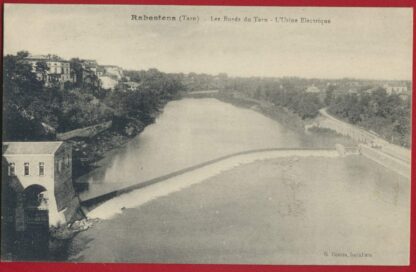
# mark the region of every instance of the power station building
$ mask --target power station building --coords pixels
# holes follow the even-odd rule
[[[75,193],[72,183],[72,149],[70,145],[64,142],[58,141],[52,142],[3,142],[3,170],[7,173],[3,173],[2,184],[9,188],[10,194],[15,195],[14,207],[8,207],[14,210],[15,226],[17,231],[23,231],[30,224],[43,223],[48,222],[49,226],[55,226],[66,223],[74,218],[78,212],[79,204],[79,200]]]

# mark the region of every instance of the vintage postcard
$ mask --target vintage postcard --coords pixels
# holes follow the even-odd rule
[[[409,8],[283,7],[5,4],[4,13],[1,244],[1,261],[29,261],[103,263],[325,265],[409,265],[410,215],[410,169],[413,29],[413,10]]]

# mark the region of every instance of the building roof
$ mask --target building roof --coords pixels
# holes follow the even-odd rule
[[[80,62],[90,63],[97,64],[97,61],[93,59],[83,59],[79,61],[82,61]]]
[[[3,155],[18,155],[25,154],[29,155],[44,154],[54,154],[57,150],[63,143],[62,141],[52,141],[50,142],[3,142]]]
[[[102,67],[107,68],[116,68],[121,69],[121,67],[114,65],[102,65]]]
[[[65,60],[58,56],[54,55],[31,55],[26,58],[26,59],[32,61],[42,61],[49,62],[47,61],[62,62],[70,62],[66,60]]]

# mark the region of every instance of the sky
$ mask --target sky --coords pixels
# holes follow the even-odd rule
[[[412,8],[329,8],[275,7],[167,6],[113,5],[48,5],[6,4],[4,22],[4,54],[14,54],[22,49],[34,54],[55,54],[67,59],[74,57],[97,60],[99,64],[109,64],[137,70],[156,68],[164,72],[203,73],[213,74],[226,73],[231,76],[252,76],[273,77],[294,76],[310,78],[355,78],[397,80],[412,80]],[[132,15],[163,16],[175,16],[177,21],[139,21],[131,20]],[[324,20],[330,20],[330,24],[312,23],[300,23],[300,17]],[[199,21],[178,21],[181,15],[197,17]],[[226,22],[222,20],[224,16],[241,18],[241,22]],[[298,23],[284,23],[280,17],[298,19]],[[269,22],[253,22],[254,16],[266,18]],[[218,17],[222,21],[211,21],[211,17]],[[252,22],[244,22],[244,17],[251,18]]]

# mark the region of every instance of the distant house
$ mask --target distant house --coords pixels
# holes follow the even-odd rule
[[[123,76],[123,72],[122,68],[114,65],[104,65],[102,66],[105,72],[105,75],[109,76],[113,76],[114,77],[118,80],[120,80]]]
[[[71,75],[71,71],[70,62],[63,59],[57,56],[53,55],[31,55],[25,59],[32,65],[32,71],[36,73],[39,80],[43,80],[46,86],[49,86],[55,83],[74,82],[74,78]],[[38,63],[42,63],[42,62],[46,63],[48,69],[47,69],[46,73],[41,73],[43,72],[38,70]]]
[[[96,72],[98,65],[97,61],[95,60],[88,59],[85,59],[81,60],[81,61],[83,68],[87,68],[91,69],[95,72]]]
[[[91,76],[97,76],[98,64],[96,60],[81,60],[82,70],[82,78],[84,82],[85,80],[85,79]]]
[[[56,141],[52,142],[3,142],[3,162],[7,171],[7,176],[10,181],[9,187],[13,188],[14,192],[18,195],[16,211],[16,217],[18,228],[24,229],[29,224],[34,224],[43,222],[53,226],[70,221],[78,213],[79,202],[76,197],[74,189],[72,185],[72,149],[70,145],[63,142]]]
[[[111,77],[107,76],[100,76],[97,78],[99,78],[102,84],[101,85],[102,88],[107,89],[114,89],[114,88],[118,83],[119,82]]]
[[[375,93],[374,92],[379,90],[381,88],[377,86],[374,86],[369,88],[363,91],[366,93],[369,94]]]
[[[130,81],[126,82],[123,83],[127,86],[127,90],[132,91],[138,90],[137,89],[140,85],[141,84],[136,82]]]
[[[307,93],[320,93],[320,89],[313,85],[311,86],[309,86],[306,90]]]
[[[385,84],[383,87],[389,95],[392,94],[404,94],[408,92],[408,88],[405,86],[392,86],[388,84]]]
[[[96,73],[97,76],[100,77],[105,75],[105,70],[103,66],[97,66]]]

